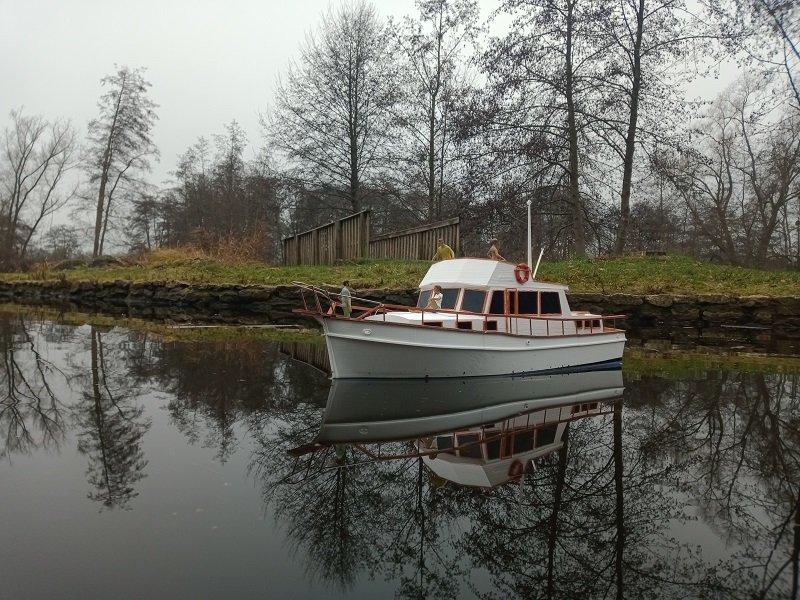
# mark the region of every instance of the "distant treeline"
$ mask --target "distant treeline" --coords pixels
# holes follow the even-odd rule
[[[525,256],[527,202],[532,204],[534,245],[554,259],[588,255],[618,255],[631,250],[677,252],[737,265],[794,267],[800,265],[800,5],[779,0],[719,0],[693,3],[644,0],[503,0],[485,23],[475,0],[417,0],[415,17],[384,20],[366,0],[330,8],[297,50],[262,118],[263,138],[256,152],[249,151],[245,134],[235,119],[210,140],[202,137],[179,158],[168,186],[148,184],[149,160],[159,153],[150,136],[158,116],[143,69],[121,66],[103,80],[105,92],[82,143],[70,123],[13,111],[0,145],[0,259],[10,266],[32,260],[69,258],[90,248],[92,254],[192,245],[216,255],[280,262],[281,238],[369,208],[375,236],[459,215],[461,254],[481,254],[488,238],[497,237],[505,256]],[[727,60],[742,63],[741,76],[709,102],[693,102],[684,91]],[[74,224],[47,228],[49,215],[71,209]]]

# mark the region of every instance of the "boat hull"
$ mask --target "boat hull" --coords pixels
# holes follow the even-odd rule
[[[333,380],[321,428],[315,441],[322,444],[410,439],[510,419],[539,410],[550,409],[559,414],[575,404],[606,401],[621,397],[624,389],[621,369],[598,371],[505,377],[486,377],[475,379],[377,379],[365,380],[345,379]]]
[[[384,322],[348,319],[322,318],[333,378],[454,378],[525,374],[599,367],[620,367],[626,337],[622,331],[588,335],[533,337],[505,334],[453,330],[431,327],[413,327]]]

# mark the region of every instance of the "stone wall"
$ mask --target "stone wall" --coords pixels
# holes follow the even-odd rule
[[[134,282],[118,280],[111,282],[0,282],[0,301],[22,304],[48,304],[80,310],[95,310],[114,314],[184,321],[290,324],[311,322],[293,314],[292,310],[301,305],[300,294],[291,286],[193,284],[176,282]],[[720,331],[721,342],[740,339],[800,340],[800,298],[756,296],[738,297],[717,295],[695,296],[680,295],[570,294],[572,309],[626,316],[619,325],[641,338],[690,339]],[[357,290],[356,295],[369,300],[408,305],[416,303],[416,289],[400,290]]]

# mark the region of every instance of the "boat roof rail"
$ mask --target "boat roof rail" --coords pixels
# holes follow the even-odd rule
[[[296,281],[292,281],[292,285],[299,288],[309,291],[319,293],[329,297],[329,291],[323,288],[312,284],[308,284],[304,282]]]

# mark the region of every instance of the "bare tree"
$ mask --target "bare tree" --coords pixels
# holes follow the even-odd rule
[[[716,35],[706,29],[699,17],[687,9],[685,0],[623,0],[610,6],[603,21],[604,38],[609,47],[605,57],[608,62],[603,84],[607,91],[602,133],[621,167],[621,181],[618,188],[620,213],[614,250],[615,255],[622,254],[625,249],[629,232],[630,208],[637,147],[666,128],[674,116],[670,111],[678,88],[679,73],[685,71],[686,64],[679,62],[694,43],[704,40],[711,41]]]
[[[733,35],[729,34],[731,47],[736,51],[743,51],[750,61],[757,63],[763,68],[784,75],[787,79],[796,109],[800,110],[800,3],[790,0],[719,0],[709,3],[722,27]]]
[[[34,234],[44,219],[66,205],[75,195],[75,188],[69,189],[66,177],[69,171],[76,166],[76,143],[74,130],[69,122],[58,120],[51,122],[40,116],[25,116],[21,110],[11,110],[11,125],[5,129],[0,159],[0,209],[2,213],[2,257],[8,261],[23,258]]]
[[[104,77],[100,82],[109,89],[98,101],[99,117],[89,123],[87,168],[92,183],[97,184],[97,198],[95,216],[93,257],[102,254],[112,212],[113,203],[126,187],[135,183],[137,174],[150,169],[149,158],[159,154],[151,139],[151,131],[157,118],[155,110],[157,106],[147,95],[151,84],[144,79],[144,68],[131,69],[123,65],[112,75]]]
[[[80,239],[82,237],[77,228],[61,224],[50,228],[43,234],[43,247],[47,251],[49,259],[60,260],[71,259],[75,257],[79,254],[81,246]]]
[[[501,9],[515,20],[505,36],[492,42],[485,58],[485,67],[490,83],[490,130],[497,141],[495,145],[499,169],[512,168],[519,171],[524,195],[540,202],[533,207],[541,221],[555,216],[554,223],[571,238],[570,249],[578,257],[586,253],[586,196],[588,192],[583,165],[596,154],[591,147],[598,142],[589,138],[590,123],[597,118],[598,84],[603,76],[605,48],[601,46],[598,25],[604,12],[602,4],[587,0],[504,0]]]
[[[416,0],[420,20],[405,19],[395,40],[405,60],[402,77],[401,98],[398,108],[398,120],[402,133],[397,158],[408,167],[400,169],[405,172],[409,188],[423,188],[427,204],[425,212],[427,220],[442,217],[442,199],[446,186],[457,186],[454,175],[456,158],[454,116],[460,91],[466,87],[469,73],[464,52],[467,46],[476,42],[478,31],[478,8],[475,0]]]
[[[383,164],[382,160],[385,143],[389,138],[390,109],[396,100],[395,79],[391,74],[394,62],[390,55],[387,34],[373,7],[362,0],[327,11],[316,34],[309,34],[301,48],[299,62],[290,64],[285,80],[279,80],[274,110],[262,121],[276,149],[283,152],[291,163],[294,175],[307,185],[314,187],[329,187],[337,192],[351,211],[361,211],[364,185],[375,179]]]
[[[661,163],[662,171],[682,197],[692,217],[692,223],[698,234],[711,246],[718,257],[729,263],[765,266],[775,249],[780,228],[790,208],[800,196],[800,120],[795,112],[774,104],[775,96],[761,78],[744,77],[718,98],[695,132],[695,148],[686,151],[679,157]]]

